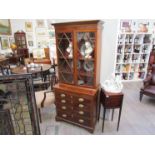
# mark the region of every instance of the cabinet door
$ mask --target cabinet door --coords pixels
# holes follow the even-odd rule
[[[77,32],[76,36],[77,38],[77,61],[76,59],[77,67],[77,85],[83,86],[87,86],[91,87],[94,86],[95,70],[95,54],[96,34],[95,32]]]
[[[61,84],[61,82],[63,83],[74,84],[74,78],[73,73],[74,75],[73,70],[74,72],[73,65],[74,67],[73,62],[73,33],[71,32],[58,32],[57,35],[57,49],[58,59],[59,75],[59,80]]]

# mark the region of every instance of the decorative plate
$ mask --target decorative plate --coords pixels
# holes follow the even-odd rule
[[[88,71],[89,72],[94,70],[94,62],[92,61],[85,61],[84,63],[84,67],[85,71]]]

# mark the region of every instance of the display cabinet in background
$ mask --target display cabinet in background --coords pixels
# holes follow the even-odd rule
[[[28,58],[29,56],[27,45],[26,36],[25,32],[21,31],[23,32],[16,31],[18,32],[14,33],[15,43],[17,46],[17,53],[18,55],[22,55],[24,58]]]
[[[56,34],[56,41],[57,51],[58,65],[59,83],[55,86],[56,106],[57,113],[56,120],[61,121],[65,121],[77,125],[86,129],[93,133],[95,127],[97,115],[97,99],[99,87],[100,79],[100,53],[101,35],[102,25],[101,21],[95,20],[97,21],[85,21],[77,22],[61,23],[53,24],[55,28]]]
[[[148,63],[150,55],[154,42],[154,38],[153,29],[150,22],[136,21],[132,21],[130,20],[126,21],[122,20],[120,23],[120,30],[121,30],[118,35],[117,47],[116,52],[116,59],[115,72],[115,76],[120,76],[123,81],[133,81],[142,80],[146,77],[148,69]]]

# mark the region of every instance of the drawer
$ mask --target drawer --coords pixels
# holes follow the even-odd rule
[[[65,119],[72,120],[73,119],[71,113],[59,110],[57,112],[57,116],[62,118]]]
[[[71,98],[70,95],[60,91],[55,91],[55,97],[61,99],[70,99]]]
[[[92,106],[88,103],[84,103],[86,102],[80,103],[77,102],[73,103],[73,105],[74,111],[76,109],[77,110],[81,110],[90,111],[91,107]]]
[[[63,104],[56,103],[56,106],[58,110],[65,111],[72,111],[72,106],[65,104],[67,105],[61,105]]]
[[[86,118],[75,115],[74,114],[74,118],[73,118],[75,123],[76,123],[87,126],[91,126],[91,120]]]
[[[70,99],[62,98],[63,99],[59,98],[56,98],[56,103],[58,103],[62,105],[70,104],[69,105],[71,104],[71,100]]]
[[[81,97],[73,96],[73,102],[76,103],[86,103],[90,104],[91,102],[91,100]]]
[[[73,114],[74,114],[79,117],[91,118],[89,117],[91,117],[91,113],[88,111],[83,110],[79,109],[81,110],[74,110]]]

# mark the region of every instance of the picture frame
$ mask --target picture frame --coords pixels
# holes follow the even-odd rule
[[[27,40],[33,40],[33,33],[27,33],[26,36],[27,36]]]
[[[25,22],[25,28],[26,32],[32,32],[33,31],[33,27],[32,22]]]
[[[39,37],[41,38],[37,38],[37,47],[40,48],[47,48],[49,45],[49,38],[47,37]]]
[[[47,36],[48,36],[47,28],[36,28],[36,36],[40,37]]]
[[[44,48],[35,48],[37,49],[33,49],[33,58],[36,59],[41,59],[46,57],[45,54]]]
[[[33,41],[28,41],[28,45],[29,47],[33,47]]]
[[[40,28],[44,28],[45,27],[45,23],[43,19],[40,19],[36,20],[36,27]]]
[[[55,38],[55,30],[51,29],[49,31],[48,29],[48,34],[50,39],[51,39]]]
[[[131,26],[132,20],[121,20],[120,25],[120,31],[123,32],[131,32]]]
[[[9,41],[8,37],[0,37],[1,47],[2,50],[8,49],[10,45],[9,46]]]
[[[12,34],[10,20],[8,19],[0,19],[0,35],[11,35]]]
[[[9,41],[10,45],[15,43],[15,41],[14,37],[9,37]]]
[[[28,46],[31,47],[35,46],[34,45],[33,38],[33,33],[28,33],[26,34],[27,38]]]

